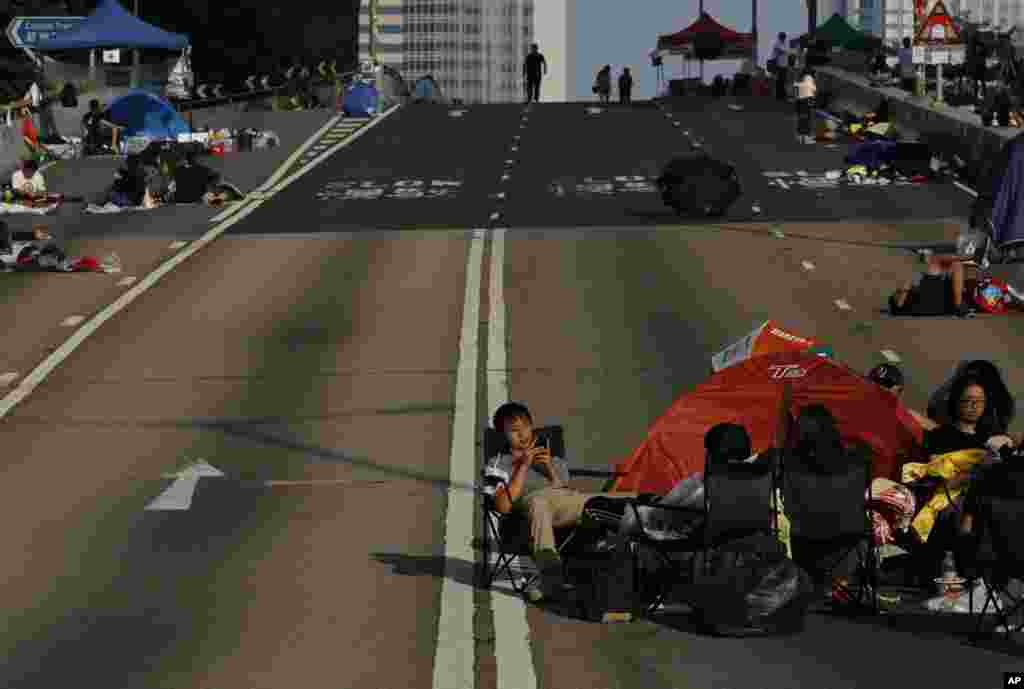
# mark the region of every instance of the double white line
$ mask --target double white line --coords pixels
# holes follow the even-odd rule
[[[479,362],[480,291],[483,255],[487,234],[484,230],[476,230],[470,242],[456,384],[445,539],[445,565],[433,680],[433,689],[475,689],[474,591],[472,586],[457,580],[457,570],[475,562],[472,543],[477,497],[468,487],[476,483],[480,461],[476,451],[477,389]],[[498,689],[536,689],[537,681],[530,646],[525,604],[520,597],[503,593],[492,597]],[[503,295],[504,251],[504,228],[492,232],[489,278],[489,312],[486,396],[488,414],[508,399],[506,306]]]

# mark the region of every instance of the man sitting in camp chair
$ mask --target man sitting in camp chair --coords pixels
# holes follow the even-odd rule
[[[557,549],[554,529],[580,525],[585,505],[594,495],[582,493],[569,487],[569,468],[564,458],[553,457],[549,448],[538,446],[530,412],[524,405],[511,402],[500,406],[493,416],[494,428],[505,434],[510,452],[501,454],[488,461],[487,473],[507,477],[495,493],[495,507],[501,513],[522,512],[527,519],[532,553],[541,575],[540,589],[535,587],[526,593],[533,602],[557,596],[563,589],[561,560]],[[604,493],[602,497],[635,497],[635,493]],[[627,508],[623,502],[621,515]]]

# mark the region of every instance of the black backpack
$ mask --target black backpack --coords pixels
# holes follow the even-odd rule
[[[64,86],[60,96],[61,105],[64,107],[71,108],[78,107],[78,94],[77,89],[73,83],[69,82]]]

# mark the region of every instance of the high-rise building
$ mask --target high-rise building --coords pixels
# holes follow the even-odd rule
[[[538,43],[540,52],[544,55],[548,65],[548,73],[542,83],[541,94],[541,102],[565,102],[578,100],[581,94],[575,94],[575,77],[576,73],[575,58],[576,50],[577,0],[542,0],[536,3],[534,27],[534,41]],[[582,95],[591,97],[590,93]]]
[[[951,14],[961,17],[971,22],[987,25],[993,29],[1001,31],[1009,31],[1012,27],[1017,27],[1017,34],[1024,33],[1024,0],[946,0],[947,8]]]
[[[383,63],[399,69],[407,80],[412,81],[431,74],[447,97],[460,99],[467,103],[520,101],[525,97],[522,75],[522,63],[529,46],[534,40],[534,0],[376,0],[377,31],[374,38],[377,58]],[[360,61],[370,58],[370,18],[368,0],[364,0],[360,13]]]
[[[914,0],[847,0],[847,19],[852,26],[866,33],[879,37],[886,43],[892,45],[899,45],[905,37],[913,38],[915,25],[914,12]]]

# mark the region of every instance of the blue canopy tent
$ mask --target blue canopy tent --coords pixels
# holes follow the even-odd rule
[[[110,120],[115,124],[125,127],[124,135],[128,137],[137,136],[145,136],[151,139],[167,139],[176,140],[179,134],[188,133],[192,130],[187,123],[169,102],[158,96],[147,91],[135,90],[114,100],[109,107]]]
[[[97,8],[77,29],[41,42],[37,46],[38,51],[61,50],[115,48],[160,49],[172,50],[183,49],[188,46],[189,40],[186,35],[169,32],[144,22],[127,11],[115,0],[102,0]]]

